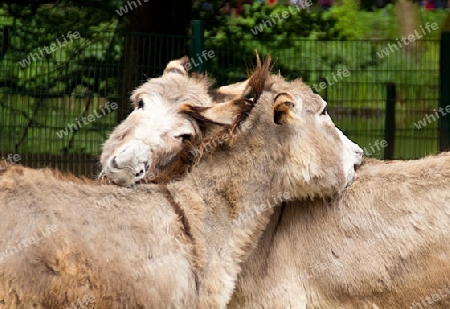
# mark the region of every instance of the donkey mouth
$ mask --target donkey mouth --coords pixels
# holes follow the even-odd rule
[[[142,162],[126,162],[126,165],[122,162],[120,166],[117,164],[116,157],[112,157],[108,162],[100,174],[99,177],[102,183],[109,184],[113,183],[114,184],[122,186],[129,186],[134,184],[138,182],[146,177],[150,168],[149,160]]]

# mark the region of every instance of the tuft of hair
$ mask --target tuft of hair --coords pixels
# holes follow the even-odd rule
[[[149,176],[148,176],[143,179],[143,182],[149,182],[157,184],[164,184],[181,179],[198,161],[196,156],[194,155],[195,151],[199,144],[199,138],[192,141],[186,141],[181,151],[171,161],[167,166],[161,167],[156,168],[156,175],[152,175],[151,179]]]
[[[256,66],[254,70],[249,79],[249,85],[252,89],[253,95],[255,102],[255,104],[265,87],[266,83],[271,72],[272,67],[271,60],[271,56],[267,55],[262,64],[259,54],[256,51]]]

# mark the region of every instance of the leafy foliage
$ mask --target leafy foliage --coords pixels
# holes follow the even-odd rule
[[[67,138],[57,139],[56,132],[76,121],[75,117],[98,110],[107,102],[116,100],[124,41],[123,33],[128,16],[119,18],[115,10],[128,2],[124,0],[102,1],[59,1],[49,5],[45,0],[7,2],[0,5],[0,124],[0,149],[9,152],[75,153],[98,154],[102,141],[115,122],[114,115],[109,115],[72,133]],[[350,77],[319,92],[322,96],[335,102],[336,109],[341,113],[358,109],[382,110],[384,105],[384,82],[397,81],[399,101],[412,103],[399,105],[402,111],[436,107],[438,53],[435,42],[421,44],[414,55],[403,54],[401,50],[381,59],[376,53],[394,41],[382,41],[399,37],[397,23],[393,4],[374,12],[360,11],[355,0],[346,0],[326,13],[311,6],[310,11],[285,4],[269,6],[257,3],[246,5],[240,16],[232,16],[223,9],[227,1],[195,0],[192,18],[204,20],[205,34],[205,49],[214,51],[216,56],[206,62],[208,71],[213,73],[219,85],[246,79],[245,69],[252,66],[255,48],[263,55],[270,53],[276,57],[275,69],[290,79],[301,77],[311,85],[331,77],[334,72],[344,69],[351,71]],[[18,62],[70,32],[80,32],[80,38],[25,67],[21,67]],[[383,130],[383,123],[378,118],[362,119],[356,123],[349,116],[336,121],[346,131]],[[437,10],[433,12],[421,11],[423,22],[442,22],[446,11]],[[362,145],[367,144],[372,136],[356,140]],[[435,38],[440,34],[436,30],[425,39]],[[160,54],[160,45],[148,43]],[[414,73],[406,69],[412,64],[416,67]],[[413,119],[404,120],[405,128]],[[237,1],[231,1],[231,7],[235,6]],[[379,40],[360,41],[374,38]]]
[[[393,4],[388,4],[385,8],[377,10],[373,12],[363,11],[359,10],[356,0],[342,0],[342,5],[332,7],[325,15],[336,19],[335,29],[340,35],[346,39],[393,39],[401,37],[399,33],[399,29],[395,12],[395,8]],[[421,8],[422,24],[435,22],[439,25],[443,24],[447,11],[440,9],[431,12]],[[439,36],[439,30],[429,34],[426,39],[437,39]]]
[[[208,70],[214,72],[219,84],[228,83],[245,77],[243,61],[247,63],[252,63],[255,48],[262,54],[271,53],[279,57],[276,68],[282,70],[286,77],[303,76],[307,78],[307,70],[303,70],[304,66],[292,65],[293,62],[289,55],[296,55],[300,61],[304,53],[297,41],[307,39],[319,39],[324,40],[339,39],[340,35],[334,28],[336,21],[333,17],[327,17],[321,12],[312,13],[300,7],[283,5],[266,6],[259,3],[245,6],[245,11],[241,16],[225,19],[220,26],[205,27],[205,48],[216,51],[217,57],[208,63]],[[283,14],[288,17],[283,19]]]
[[[93,93],[111,94],[111,78],[117,78],[115,74],[103,78],[94,74],[87,69],[90,63],[96,63],[117,62],[120,56],[120,40],[115,40],[115,33],[120,30],[120,24],[112,16],[115,6],[114,1],[107,2],[95,1],[88,6],[82,2],[73,3],[64,1],[53,4],[43,5],[37,1],[22,5],[13,3],[4,6],[3,11],[9,13],[11,24],[4,26],[4,31],[0,33],[3,53],[0,59],[0,87],[11,87],[20,92],[35,95],[45,92],[51,95],[63,94],[70,94],[81,86],[88,87]],[[79,32],[80,38],[69,40],[68,33]],[[30,64],[23,66],[18,63],[24,59],[28,59]],[[52,44],[57,45],[55,50],[48,52]],[[59,47],[58,40],[62,43],[64,47]]]

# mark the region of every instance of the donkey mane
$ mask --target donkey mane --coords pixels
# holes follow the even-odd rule
[[[270,54],[265,58],[264,63],[262,63],[258,53],[256,53],[257,60],[255,68],[249,79],[249,85],[253,92],[255,103],[256,103],[264,89],[270,87],[270,85],[266,85],[266,81],[267,81],[271,74],[272,66]]]

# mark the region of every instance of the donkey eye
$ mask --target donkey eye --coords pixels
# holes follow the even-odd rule
[[[139,99],[138,103],[137,104],[138,109],[143,109],[144,105],[143,99]]]
[[[189,141],[192,139],[192,134],[182,134],[175,136],[176,138],[181,140],[182,142]]]
[[[320,115],[327,115],[327,107],[326,105],[322,111],[321,111]]]

